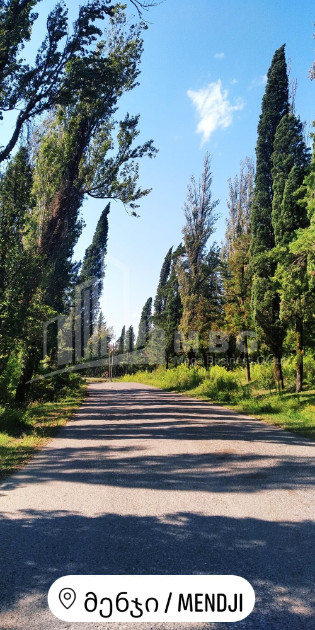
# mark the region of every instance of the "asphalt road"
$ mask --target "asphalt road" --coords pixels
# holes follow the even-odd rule
[[[253,613],[245,620],[236,624],[196,624],[194,628],[265,630],[311,629],[312,570],[314,543],[312,459],[315,449],[310,442],[261,422],[209,404],[137,384],[99,383],[89,386],[89,397],[67,426],[21,470],[0,485],[0,536],[1,556],[0,579],[0,628],[17,630],[106,629],[115,630],[188,629],[188,624],[70,624],[57,620],[47,608],[47,591],[55,579],[68,574],[231,574],[245,577],[256,591],[256,605]]]

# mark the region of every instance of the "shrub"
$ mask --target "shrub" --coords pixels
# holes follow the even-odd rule
[[[16,388],[20,377],[21,371],[21,355],[19,352],[15,352],[10,355],[9,360],[5,369],[0,377],[0,402],[7,404],[11,404],[13,401]]]
[[[209,397],[210,399],[225,402],[230,402],[235,399],[235,393],[241,390],[237,377],[240,375],[236,375],[232,372],[228,371],[224,368],[218,365],[211,367],[203,383],[197,388],[196,393]]]
[[[32,400],[43,401],[55,401],[72,394],[82,388],[83,380],[80,374],[75,372],[65,372],[51,377],[47,376],[32,383],[30,396]]]
[[[253,364],[251,370],[252,378],[257,388],[262,389],[268,389],[271,391],[276,388],[276,385],[273,370],[273,364],[267,362],[260,364]]]
[[[315,356],[310,355],[306,355],[303,362],[304,364],[304,376],[305,380],[310,387],[315,388]]]
[[[28,431],[30,427],[25,420],[25,411],[18,409],[0,408],[0,432],[5,433],[10,436],[15,437],[20,437],[24,433]]]

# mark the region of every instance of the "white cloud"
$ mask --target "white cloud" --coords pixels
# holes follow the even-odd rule
[[[267,80],[267,75],[265,74],[258,77],[253,78],[250,84],[249,89],[250,90],[258,86],[261,86],[266,84]]]
[[[212,133],[219,127],[226,128],[230,126],[233,120],[233,111],[242,110],[245,104],[239,99],[234,106],[228,101],[228,92],[222,88],[222,83],[220,79],[217,82],[211,83],[205,88],[198,91],[188,90],[187,94],[195,106],[200,117],[200,120],[197,127],[197,133],[202,133],[202,144],[209,140]]]
[[[237,83],[238,83],[238,79],[237,78],[233,78],[231,82],[233,85]]]
[[[225,53],[223,52],[218,52],[220,53],[215,53],[214,58],[221,59],[223,59],[225,57]]]

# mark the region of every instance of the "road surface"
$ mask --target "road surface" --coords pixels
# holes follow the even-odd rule
[[[310,630],[311,624],[312,560],[314,545],[312,458],[315,450],[311,442],[260,422],[216,406],[142,385],[121,383],[97,383],[89,386],[89,396],[67,426],[21,470],[0,484],[1,544],[0,591],[0,630],[52,630],[73,629],[148,630],[154,628],[178,630],[190,627],[184,624],[71,624],[56,619],[47,608],[47,591],[55,579],[68,574],[233,574],[246,578],[255,588],[256,604],[254,611],[247,619],[236,624],[196,624],[194,628],[265,630]]]

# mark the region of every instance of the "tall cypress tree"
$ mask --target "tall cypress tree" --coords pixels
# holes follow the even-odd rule
[[[124,325],[121,331],[121,334],[118,340],[117,341],[117,352],[118,354],[122,354],[125,352],[125,348],[126,330],[125,325]]]
[[[154,323],[159,326],[163,318],[163,313],[165,312],[166,298],[166,291],[167,283],[169,278],[172,260],[172,246],[168,251],[163,262],[160,274],[159,282],[156,295],[154,302]]]
[[[310,330],[313,326],[314,301],[308,277],[306,261],[300,251],[299,260],[294,257],[290,245],[295,245],[297,233],[303,233],[310,223],[304,191],[302,186],[307,170],[309,159],[309,153],[303,138],[303,124],[291,113],[282,119],[278,126],[274,143],[273,164],[273,184],[274,192],[272,217],[278,252],[278,263],[275,276],[279,284],[278,290],[281,298],[280,311],[280,317],[283,322],[288,325],[295,334],[296,365],[296,391],[301,392],[303,384],[303,358],[305,347],[305,338],[304,329],[306,324]]]
[[[143,307],[140,319],[137,340],[136,345],[136,349],[144,348],[147,343],[149,339],[149,335],[152,325],[152,298],[150,297],[145,303],[144,307]]]
[[[309,152],[305,144],[303,136],[303,123],[291,112],[282,118],[277,128],[274,141],[274,151],[272,155],[272,178],[273,188],[272,211],[272,226],[274,231],[275,243],[282,245],[291,241],[294,230],[306,227],[307,223],[307,216],[306,209],[302,207],[294,193],[302,184],[309,161]]]
[[[102,288],[102,280],[104,276],[104,271],[105,267],[104,262],[104,258],[107,250],[108,228],[108,215],[110,211],[110,203],[108,203],[102,212],[98,222],[96,228],[91,245],[86,249],[85,253],[79,278],[79,283],[82,283],[92,278],[98,279],[98,291],[100,295]]]
[[[241,331],[249,330],[252,326],[251,309],[251,271],[249,262],[250,226],[250,215],[253,197],[254,175],[254,166],[252,160],[247,158],[241,164],[240,175],[235,177],[233,181],[229,180],[229,199],[228,203],[229,213],[224,246],[222,250],[223,270],[222,276],[224,292],[224,304],[225,322],[229,333],[234,340]],[[250,366],[247,342],[247,336],[244,340],[244,354],[246,369],[247,382],[250,382]]]
[[[289,112],[289,94],[287,68],[285,57],[285,44],[274,53],[271,65],[268,71],[266,87],[262,102],[262,109],[257,130],[258,136],[256,148],[256,169],[254,197],[251,218],[252,239],[251,249],[254,255],[274,247],[274,235],[271,221],[272,203],[272,161],[273,145],[277,127],[282,117]]]
[[[163,287],[163,297],[162,308],[159,314],[154,314],[154,325],[162,329],[165,334],[165,347],[166,367],[168,368],[170,359],[175,356],[174,347],[175,332],[178,330],[182,314],[182,304],[179,291],[179,285],[177,273],[177,265],[180,257],[184,255],[185,249],[181,243],[174,252],[170,249],[163,264],[162,270],[167,268],[167,272],[164,276],[165,283]],[[168,258],[170,253],[170,267]],[[167,267],[165,263],[167,260]]]
[[[126,332],[126,337],[125,346],[126,352],[131,353],[134,351],[135,336],[133,328],[133,326],[131,325]]]
[[[199,337],[199,349],[206,367],[207,364],[207,356],[209,352],[209,331],[214,318],[213,298],[217,296],[217,286],[213,286],[214,259],[217,258],[216,263],[217,269],[219,261],[215,244],[208,248],[208,241],[215,230],[214,226],[217,218],[215,209],[219,202],[212,199],[212,179],[210,154],[206,153],[204,160],[204,165],[202,175],[198,183],[193,176],[188,187],[187,196],[184,208],[186,222],[183,229],[185,253],[178,267],[179,287],[183,310],[180,326],[181,331],[187,336],[191,333],[197,333]]]
[[[25,250],[23,243],[26,233],[26,228],[31,200],[32,174],[27,149],[22,147],[8,164],[7,168],[0,181],[0,374],[6,366],[11,350],[19,345],[21,338],[21,328],[26,316],[28,301],[28,294],[32,291],[35,272],[32,258]]]
[[[274,358],[274,375],[279,389],[283,387],[283,379],[281,363],[285,330],[284,326],[280,319],[280,298],[271,279],[275,274],[276,264],[273,254],[275,239],[272,221],[272,201],[273,197],[272,180],[272,156],[274,149],[274,142],[277,128],[281,120],[289,111],[287,67],[285,57],[285,46],[283,45],[274,54],[271,65],[268,71],[266,88],[262,103],[262,109],[258,126],[258,137],[256,149],[256,170],[254,196],[251,217],[251,259],[253,275],[252,294],[252,305],[255,324],[262,334]]]

